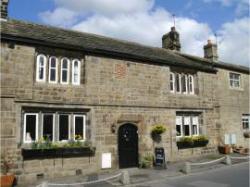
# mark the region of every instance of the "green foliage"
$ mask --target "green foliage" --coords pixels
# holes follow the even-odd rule
[[[66,142],[53,142],[48,138],[47,137],[39,139],[38,141],[32,143],[31,148],[32,149],[48,149],[65,148],[74,148],[87,147],[91,147],[91,142],[87,140],[86,141],[82,141],[84,140],[79,136],[76,136],[74,141],[73,139],[72,139]]]
[[[148,168],[152,167],[154,158],[152,154],[150,153],[146,153],[145,155],[141,157],[139,165],[141,168]]]
[[[165,125],[157,124],[153,126],[151,132],[153,134],[161,134],[165,132],[166,130],[167,129],[163,126]]]
[[[182,147],[184,148],[185,147],[189,148],[194,147],[206,146],[209,141],[208,138],[203,135],[198,135],[200,136],[192,136],[184,137],[180,138],[178,142],[177,141],[177,145],[179,148]]]

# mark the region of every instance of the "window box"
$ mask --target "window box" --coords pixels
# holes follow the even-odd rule
[[[205,136],[200,135],[200,136],[184,137],[181,138],[177,143],[178,150],[179,149],[194,148],[199,147],[203,147],[207,145],[209,141]]]
[[[95,148],[91,147],[79,147],[75,148],[61,148],[43,149],[22,149],[22,155],[24,160],[35,159],[43,159],[49,158],[68,157],[73,157],[90,156],[94,156],[95,154]]]

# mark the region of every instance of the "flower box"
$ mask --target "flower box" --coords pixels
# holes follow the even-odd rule
[[[190,148],[203,147],[207,145],[209,141],[205,136],[201,135],[200,136],[186,137],[182,137],[177,143],[176,141],[178,149],[185,149]]]
[[[69,157],[75,157],[90,156],[94,156],[95,152],[95,148],[89,147],[79,147],[75,148],[60,148],[42,149],[22,149],[22,155],[24,160],[35,159],[44,159],[50,158]]]

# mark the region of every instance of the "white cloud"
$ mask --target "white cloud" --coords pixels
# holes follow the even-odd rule
[[[243,19],[238,19],[233,22],[229,23],[225,23],[219,31],[218,33],[219,35],[219,47],[218,45],[219,51],[220,59],[225,61],[228,62],[232,62],[236,64],[242,65],[249,66],[250,60],[250,27],[249,29],[250,22],[250,18],[241,18]]]
[[[76,23],[77,19],[77,13],[74,12],[70,10],[63,8],[57,8],[53,11],[48,11],[40,13],[39,16],[45,24],[46,23],[52,25],[54,25],[62,27],[68,27],[75,23]]]
[[[41,15],[45,23],[66,27],[70,27],[76,30],[98,34],[126,40],[133,41],[148,45],[161,47],[161,39],[162,35],[169,31],[171,26],[173,25],[173,20],[171,14],[165,9],[153,7],[154,0],[128,0],[131,4],[124,7],[118,5],[122,1],[116,0],[88,0],[84,1],[76,0],[71,1],[65,0],[55,0],[58,6],[54,11],[46,12]],[[222,28],[217,32],[219,35],[219,52],[220,60],[234,63],[246,65],[249,63],[248,53],[249,49],[249,31],[248,29],[249,19],[243,18],[230,23],[224,24]],[[180,34],[182,48],[182,52],[199,56],[203,56],[203,45],[206,44],[207,39],[214,39],[212,30],[208,25],[186,17],[176,17],[176,26],[177,30]],[[85,17],[83,20],[78,18],[85,13]],[[119,7],[114,6],[117,10],[113,9],[112,5],[116,5]],[[109,2],[114,4],[105,4],[108,2]],[[91,13],[90,15],[86,16],[87,13]],[[206,0],[209,1],[217,1],[215,0]]]
[[[54,0],[57,6],[62,7],[75,11],[79,13],[97,13],[103,15],[111,15],[125,13],[129,13],[145,11],[151,9],[154,3],[154,0],[128,0],[124,1],[114,0],[66,0]]]

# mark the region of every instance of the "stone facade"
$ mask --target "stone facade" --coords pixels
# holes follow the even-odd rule
[[[19,183],[34,182],[40,178],[52,178],[80,173],[87,174],[101,170],[101,159],[102,153],[110,152],[112,156],[112,169],[119,169],[118,140],[118,128],[125,123],[131,123],[138,127],[138,140],[139,156],[149,153],[153,153],[155,147],[160,146],[165,149],[167,161],[173,161],[217,152],[217,147],[224,133],[231,132],[237,133],[237,142],[241,145],[246,145],[246,141],[242,136],[242,130],[237,126],[240,126],[242,113],[249,113],[249,81],[249,75],[242,73],[243,88],[239,90],[229,90],[227,76],[228,70],[220,69],[215,73],[179,68],[179,71],[195,71],[196,94],[192,95],[176,94],[170,92],[169,83],[169,77],[172,67],[121,58],[116,58],[87,54],[81,51],[38,46],[21,43],[12,44],[6,41],[1,41],[1,150],[1,154],[6,154],[11,165],[11,170],[17,175]],[[34,108],[80,110],[86,111],[87,123],[90,127],[88,138],[96,148],[95,156],[90,157],[24,160],[21,152],[23,145],[22,139],[23,129],[23,110],[30,107]],[[58,57],[66,56],[72,59],[77,57],[81,62],[81,85],[67,85],[43,83],[36,82],[36,56],[41,53],[48,55],[54,55]],[[202,116],[201,133],[210,138],[207,147],[178,150],[176,143],[176,112],[198,112]],[[164,124],[168,130],[163,134],[161,143],[154,143],[150,134],[153,124]],[[113,124],[115,128],[115,132],[110,131]]]
[[[219,69],[218,74],[217,72],[218,77],[217,86],[217,94],[220,108],[219,113],[219,119],[218,124],[220,127],[220,131],[221,142],[225,142],[225,134],[236,134],[236,145],[240,146],[249,147],[249,138],[245,138],[243,134],[243,128],[241,123],[243,114],[249,114],[249,75],[242,73],[240,75],[240,88],[230,88],[229,77],[229,73],[235,73],[239,74],[240,73],[236,71],[232,71],[224,69]]]

